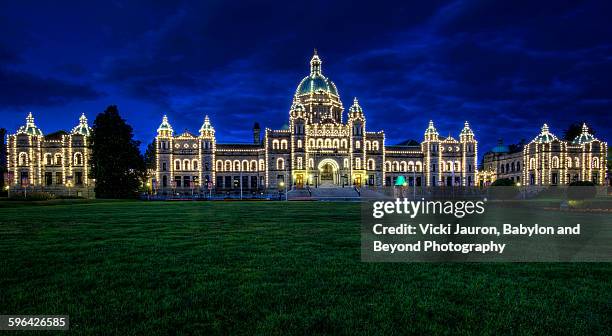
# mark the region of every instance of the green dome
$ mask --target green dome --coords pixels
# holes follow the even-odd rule
[[[338,96],[338,92],[336,87],[334,83],[323,75],[321,67],[322,62],[315,50],[315,52],[312,58],[310,63],[311,67],[309,76],[307,76],[301,81],[296,90],[296,95],[300,95],[313,93],[318,92],[324,92]]]
[[[557,139],[555,135],[550,132],[547,124],[544,124],[542,128],[541,132],[533,141],[537,143],[549,143]]]
[[[73,134],[86,136],[90,136],[91,130],[91,129],[88,125],[87,119],[83,113],[80,118],[79,120],[79,124],[73,128],[72,133]]]
[[[31,112],[27,115],[26,121],[26,125],[20,127],[17,132],[19,134],[24,134],[32,136],[43,136],[43,132],[35,125],[34,120],[34,119]]]
[[[334,83],[330,80],[320,74],[311,74],[303,79],[298,86],[296,91],[296,95],[308,94],[323,91],[337,96],[338,94],[337,89]]]
[[[594,141],[595,139],[593,135],[589,133],[589,130],[586,124],[583,124],[581,134],[574,139],[572,143],[576,145],[580,145],[586,143]]]

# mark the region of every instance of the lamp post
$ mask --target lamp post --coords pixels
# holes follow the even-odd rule
[[[66,183],[66,185],[68,189],[68,197],[71,197],[71,193],[72,181],[70,180],[69,179]]]
[[[150,200],[150,190],[151,184],[152,183],[148,182],[146,184],[147,189],[146,187],[147,195],[147,199]]]
[[[10,187],[8,184],[4,189],[6,190],[7,194],[7,198],[10,198]]]
[[[281,193],[284,186],[285,188],[285,183],[284,181],[280,181],[278,186],[279,188],[279,200],[283,199],[281,197]]]

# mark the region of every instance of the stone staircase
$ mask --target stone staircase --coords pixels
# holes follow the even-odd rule
[[[288,200],[305,200],[328,201],[358,201],[366,199],[382,199],[385,195],[376,191],[365,188],[357,189],[357,190],[353,187],[318,187],[320,188],[300,189],[292,190],[288,192]]]

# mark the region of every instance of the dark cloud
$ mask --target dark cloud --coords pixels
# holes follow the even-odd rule
[[[16,2],[8,4],[4,21],[0,19],[0,62],[12,66],[3,68],[0,79],[8,89],[0,93],[0,103],[10,106],[30,105],[47,106],[101,97],[99,92],[112,92],[114,101],[99,104],[116,103],[131,121],[143,119],[142,103],[154,106],[146,115],[169,114],[176,129],[198,130],[205,113],[211,117],[221,141],[248,141],[252,121],[258,121],[265,127],[281,127],[285,122],[296,84],[307,74],[312,48],[318,48],[323,61],[323,70],[337,85],[346,109],[357,95],[368,117],[368,128],[385,130],[390,144],[410,138],[421,139],[428,120],[433,118],[442,135],[458,134],[465,120],[471,121],[484,150],[502,136],[509,142],[533,137],[545,121],[558,133],[571,122],[585,119],[599,127],[597,136],[612,139],[609,111],[612,107],[612,25],[608,18],[610,2],[514,1],[421,1],[345,2],[311,1],[306,4],[264,1],[228,2],[217,1],[80,3],[65,9],[55,4],[40,4],[35,14]],[[149,118],[134,126],[137,134],[152,134],[154,129]],[[28,13],[26,21],[10,19]]]
[[[89,100],[97,98],[101,96],[99,92],[87,85],[75,84],[53,78],[45,78],[23,72],[13,71],[0,68],[0,106],[5,109],[10,108],[21,108],[35,106],[50,106],[66,104],[75,100]]]

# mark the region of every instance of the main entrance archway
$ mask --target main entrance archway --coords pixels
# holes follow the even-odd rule
[[[321,187],[330,186],[334,186],[338,185],[339,179],[339,165],[335,160],[331,159],[325,159],[320,161],[318,165],[320,185]]]

